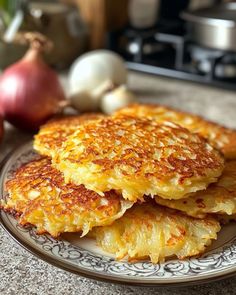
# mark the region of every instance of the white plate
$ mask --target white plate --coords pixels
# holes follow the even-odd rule
[[[0,218],[1,224],[8,233],[22,246],[33,254],[46,261],[56,266],[72,272],[81,275],[95,279],[119,283],[138,285],[146,285],[151,286],[155,285],[162,286],[197,284],[230,276],[236,274],[236,223],[231,223],[223,227],[217,240],[212,245],[204,255],[198,258],[191,258],[183,261],[179,260],[171,260],[158,264],[153,264],[148,262],[130,263],[123,261],[115,261],[112,256],[100,250],[96,245],[94,241],[86,238],[80,239],[78,234],[65,234],[60,240],[56,240],[47,235],[37,235],[33,228],[22,228],[16,223],[15,219],[1,211]],[[8,156],[2,164],[0,181],[1,197],[6,199],[7,195],[4,189],[4,182],[11,176],[13,171],[18,167],[36,156],[32,148],[32,143],[28,143],[14,151]]]

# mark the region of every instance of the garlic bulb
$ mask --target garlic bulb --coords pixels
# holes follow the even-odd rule
[[[117,54],[107,50],[96,50],[85,54],[78,58],[73,64],[70,71],[69,75],[70,95],[73,99],[71,100],[73,105],[79,110],[84,110],[83,106],[80,107],[80,103],[86,105],[86,112],[87,111],[96,109],[98,102],[101,97],[105,92],[105,89],[102,94],[100,90],[100,98],[97,90],[105,85],[111,83],[118,86],[126,83],[127,79],[127,71],[123,59]],[[91,103],[91,109],[87,109],[88,105],[87,102],[83,102],[85,96]],[[78,98],[78,101],[75,99]]]
[[[93,112],[97,111],[99,108],[100,97],[95,97],[85,91],[84,92],[80,91],[82,92],[76,93],[74,94],[69,97],[71,105],[73,108],[80,112]]]
[[[112,113],[118,109],[126,106],[130,104],[131,103],[135,102],[136,98],[134,94],[130,91],[129,91],[125,85],[120,85],[122,86],[118,87],[114,90],[104,95],[101,100],[101,108],[103,112],[107,114],[111,114]]]
[[[90,91],[82,90],[77,92],[73,94],[69,97],[72,108],[73,107],[77,110],[81,112],[99,111],[98,110],[100,109],[101,98],[107,91],[113,87],[113,85],[107,80],[96,88]]]

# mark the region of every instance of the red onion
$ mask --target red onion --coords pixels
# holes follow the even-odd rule
[[[30,42],[30,48],[22,59],[5,70],[0,78],[0,114],[8,121],[15,126],[21,128],[29,130],[35,130],[48,119],[60,110],[65,102],[65,96],[56,74],[42,59],[42,53],[49,45],[48,40],[40,34],[34,33],[29,33],[24,35]]]

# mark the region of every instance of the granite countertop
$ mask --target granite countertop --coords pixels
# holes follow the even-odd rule
[[[33,256],[23,249],[17,244],[0,227],[0,295],[26,295],[30,294],[45,295],[68,295],[81,294],[85,295],[102,294],[106,295],[117,294],[127,294],[147,295],[151,294],[168,295],[175,295],[179,294],[184,295],[230,295],[236,293],[236,277],[213,283],[191,287],[170,289],[130,287],[98,282],[83,278],[56,268],[44,262]],[[221,90],[207,87],[195,84],[134,73],[130,73],[129,78],[129,84],[132,90],[134,90],[138,96],[140,101],[145,101],[174,106],[184,110],[188,110],[204,116],[227,126],[236,128],[236,93],[231,91]],[[0,160],[13,148],[30,139],[32,135],[18,131],[7,124],[4,139],[0,146]],[[65,87],[67,82],[62,78]]]

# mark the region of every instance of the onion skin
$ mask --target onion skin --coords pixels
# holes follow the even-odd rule
[[[0,79],[0,114],[9,122],[18,128],[21,128],[27,130],[37,130],[37,128],[60,110],[60,102],[65,101],[65,95],[55,72],[48,66],[44,62],[41,57],[41,53],[35,48],[30,48],[23,59],[22,59],[5,70]]]

